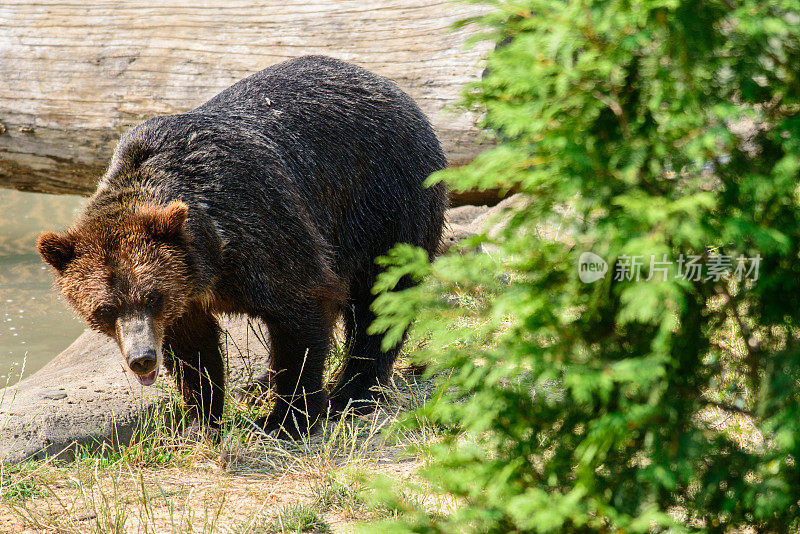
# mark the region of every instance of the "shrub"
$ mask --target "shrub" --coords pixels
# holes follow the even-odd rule
[[[434,175],[458,191],[500,184],[521,194],[502,228],[428,264],[423,252],[401,245],[382,260],[388,269],[379,280],[374,331],[386,332],[385,345],[392,345],[415,318],[430,341],[422,353],[440,379],[437,395],[405,424],[434,423],[444,429],[444,438],[430,447],[431,461],[421,473],[434,492],[451,497],[455,505],[443,514],[410,506],[390,528],[419,532],[726,531],[749,524],[759,531],[783,532],[800,528],[800,416],[798,331],[800,314],[800,235],[798,173],[800,166],[800,1],[677,0],[530,0],[491,2],[492,10],[476,20],[498,46],[489,54],[486,75],[467,89],[464,104],[480,113],[498,143],[468,166]],[[588,251],[608,262],[608,272],[594,283],[581,282],[581,255]],[[404,274],[426,282],[404,292],[388,292]]]

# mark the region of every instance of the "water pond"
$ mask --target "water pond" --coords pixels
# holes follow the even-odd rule
[[[71,223],[85,198],[76,196],[48,195],[0,189],[0,387],[18,381],[24,363],[24,375],[28,376],[43,366],[64,349],[82,332],[84,327],[53,290],[51,272],[38,255],[35,244],[38,234],[44,230],[62,231]]]

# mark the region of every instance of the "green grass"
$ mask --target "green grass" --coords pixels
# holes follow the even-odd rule
[[[364,485],[353,477],[349,477],[343,472],[332,471],[326,474],[324,478],[311,486],[311,493],[314,504],[320,508],[348,512],[350,516],[355,511],[362,509],[365,503],[361,495]]]
[[[36,462],[30,462],[18,465],[12,465],[0,464],[0,500],[9,501],[24,501],[42,495],[42,491],[37,485],[34,477],[38,463]]]
[[[275,517],[270,518],[260,517],[251,522],[246,523],[237,530],[237,534],[303,533],[307,532],[316,533],[326,533],[331,532],[330,525],[321,517],[312,506],[295,503],[283,507]]]
[[[242,402],[232,392],[226,400],[225,422],[217,440],[185,433],[186,415],[182,401],[172,387],[161,388],[161,399],[141,416],[130,444],[122,447],[102,442],[71,446],[71,461],[49,459],[12,466],[0,464],[0,527],[6,517],[18,525],[8,531],[34,530],[72,533],[85,532],[331,532],[329,517],[332,513],[337,522],[354,522],[374,515],[361,496],[364,486],[352,473],[377,471],[400,463],[405,446],[426,438],[418,432],[402,434],[386,432],[400,414],[420,404],[431,389],[430,383],[415,376],[395,375],[395,384],[383,391],[388,401],[371,416],[323,419],[317,434],[292,443],[253,433],[252,422],[270,408],[269,394],[259,403]],[[328,379],[332,380],[347,354],[340,342],[334,349]],[[293,492],[282,493],[289,486]]]

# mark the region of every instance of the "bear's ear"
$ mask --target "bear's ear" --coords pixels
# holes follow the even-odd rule
[[[158,208],[147,214],[149,228],[155,238],[165,240],[170,240],[179,236],[182,230],[188,214],[188,207],[183,201],[174,201],[164,208]]]
[[[75,255],[74,241],[71,237],[57,234],[53,232],[44,232],[39,237],[37,241],[37,247],[39,252],[43,259],[60,273],[64,271],[68,264],[74,259]]]

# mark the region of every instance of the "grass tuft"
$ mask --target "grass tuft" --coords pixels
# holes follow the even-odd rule
[[[341,513],[346,519],[358,519],[363,518],[366,510],[366,504],[362,496],[364,485],[348,472],[339,471],[327,472],[322,479],[314,482],[311,486],[310,493],[313,499],[313,505],[319,509]]]
[[[0,464],[0,500],[15,501],[24,501],[42,495],[42,492],[32,477],[32,473],[35,473],[36,463],[30,461],[30,463],[18,465],[10,465]]]
[[[308,505],[295,503],[282,507],[276,517],[259,517],[254,521],[246,523],[236,532],[239,534],[306,533],[331,533],[330,525],[320,517],[315,509]]]

